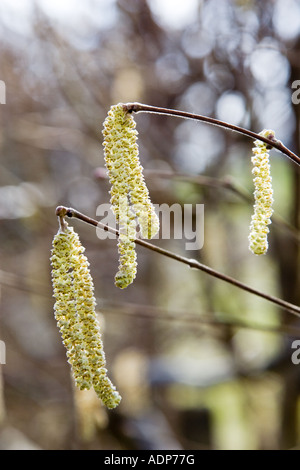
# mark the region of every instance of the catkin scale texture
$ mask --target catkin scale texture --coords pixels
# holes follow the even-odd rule
[[[120,103],[111,107],[104,122],[103,135],[104,139],[103,143],[105,162],[111,186],[110,190],[112,209],[120,228],[120,235],[118,243],[119,259],[119,269],[115,277],[115,285],[120,288],[125,288],[132,283],[136,276],[137,266],[134,241],[136,237],[136,218],[140,226],[140,230],[143,238],[153,238],[159,230],[159,221],[149,195],[148,189],[144,180],[143,169],[139,160],[139,148],[138,150],[136,124],[131,113],[127,112],[123,105]]]
[[[84,253],[84,248],[81,244],[78,236],[73,229],[66,226],[64,230],[59,231],[54,238],[51,258],[53,291],[56,302],[54,306],[55,316],[73,373],[76,385],[81,390],[93,388],[104,404],[109,408],[114,408],[120,403],[121,398],[115,387],[107,376],[106,363],[100,329],[95,309],[96,305],[93,282],[89,268],[89,263]]]
[[[267,146],[264,142],[257,140],[254,143],[253,154],[251,160],[254,166],[252,172],[254,179],[254,184],[255,188],[254,195],[255,202],[254,207],[254,213],[252,216],[250,227],[249,244],[249,248],[254,254],[258,255],[265,254],[268,249],[268,241],[267,237],[269,232],[268,226],[271,222],[273,198],[272,179],[270,174],[269,153]],[[274,131],[269,130],[264,130],[259,134],[270,139],[270,136],[275,137]]]

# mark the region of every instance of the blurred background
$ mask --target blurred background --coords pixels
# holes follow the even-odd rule
[[[298,449],[300,432],[300,365],[292,364],[292,342],[300,337],[299,319],[256,296],[138,246],[138,273],[135,282],[124,291],[114,287],[114,277],[118,265],[117,240],[98,238],[95,229],[78,220],[68,220],[80,237],[91,265],[109,375],[124,398],[116,411],[106,411],[93,393],[75,391],[54,316],[50,264],[51,242],[58,229],[55,208],[59,205],[71,206],[95,219],[98,205],[109,203],[109,186],[104,169],[101,127],[111,104],[134,101],[207,115],[259,132],[264,128],[273,129],[277,138],[299,155],[300,105],[292,104],[293,82],[300,79],[300,3],[296,0],[184,0],[120,0],[16,1],[0,0],[0,78],[3,82],[0,109],[0,223],[1,345],[5,344],[6,363],[0,366],[0,449]],[[203,249],[186,252],[184,239],[154,240],[155,245],[197,260],[262,291],[299,305],[300,290],[299,269],[300,188],[299,167],[277,151],[270,151],[275,208],[267,256],[255,257],[248,249],[248,232],[253,206],[251,150],[253,143],[249,138],[201,123],[151,114],[135,115],[139,137],[140,156],[153,203],[205,205]]]

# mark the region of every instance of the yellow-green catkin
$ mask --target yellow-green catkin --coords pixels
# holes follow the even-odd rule
[[[109,408],[114,408],[120,403],[121,397],[107,376],[106,363],[99,323],[95,311],[96,300],[95,302],[93,281],[89,269],[89,263],[84,253],[84,248],[81,244],[78,236],[73,229],[65,224],[64,230],[60,229],[54,238],[51,258],[53,291],[55,299],[54,311],[57,322],[67,354],[68,360],[71,366],[76,384],[81,390],[93,388],[104,404]]]
[[[119,270],[115,277],[115,282],[118,287],[124,288],[133,282],[136,275],[137,266],[134,241],[136,237],[136,218],[139,224],[142,238],[153,238],[159,230],[159,220],[149,196],[149,192],[144,180],[143,169],[139,160],[139,148],[138,150],[136,124],[131,113],[127,112],[123,104],[120,103],[111,107],[105,120],[103,132],[104,139],[103,143],[106,167],[111,185],[111,199],[112,209],[120,228],[120,234],[118,248],[120,257],[119,262]]]
[[[258,255],[265,254],[268,249],[268,241],[267,237],[269,232],[268,226],[271,222],[273,198],[272,179],[270,175],[269,150],[267,144],[259,140],[254,141],[253,155],[251,159],[254,166],[252,172],[254,176],[254,183],[255,187],[254,196],[255,199],[254,210],[250,226],[249,244],[249,248],[254,254]],[[263,130],[259,135],[268,138],[275,139],[275,133],[271,130]]]
[[[136,226],[135,215],[127,203],[127,197],[122,197],[120,198],[119,235],[118,245],[119,259],[119,266],[118,271],[115,277],[115,285],[120,288],[125,288],[132,283],[136,276],[137,268],[137,258],[135,248]]]

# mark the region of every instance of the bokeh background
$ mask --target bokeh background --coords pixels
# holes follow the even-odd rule
[[[300,366],[291,362],[293,340],[299,339],[300,321],[288,312],[224,282],[138,246],[138,275],[132,286],[120,291],[113,284],[118,264],[117,243],[114,239],[99,240],[94,228],[77,220],[69,220],[81,238],[91,265],[109,374],[124,399],[115,411],[107,411],[92,392],[75,392],[54,315],[49,256],[52,240],[58,228],[55,209],[59,205],[71,206],[95,219],[98,205],[109,203],[109,185],[103,170],[102,125],[111,104],[135,101],[203,114],[260,132],[264,128],[274,129],[277,138],[299,155],[300,104],[292,104],[293,82],[300,79],[300,3],[296,0],[184,0],[132,0],[0,1],[0,78],[5,84],[5,103],[0,104],[0,226],[1,340],[5,343],[6,363],[0,366],[0,449],[290,449],[299,446],[300,416]],[[253,208],[253,189],[250,139],[206,124],[164,116],[137,114],[136,119],[139,136],[140,156],[153,203],[205,204],[204,247],[197,251],[185,251],[185,239],[153,240],[156,245],[197,260],[258,289],[299,305],[300,288],[299,270],[300,187],[299,167],[277,151],[271,151],[275,209],[267,256],[255,257],[248,249],[248,230]]]

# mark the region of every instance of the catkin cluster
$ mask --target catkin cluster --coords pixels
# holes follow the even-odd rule
[[[53,291],[55,299],[55,316],[72,370],[77,387],[82,390],[93,387],[98,396],[107,408],[114,408],[120,403],[121,398],[115,387],[107,376],[106,364],[99,324],[96,315],[93,281],[89,269],[89,264],[78,236],[71,227],[65,226],[64,230],[60,229],[54,238],[51,258]]]
[[[118,247],[120,257],[119,262],[119,270],[115,278],[116,285],[121,288],[127,287],[135,279],[137,266],[135,249],[136,227],[136,218],[140,227],[141,237],[150,239],[154,237],[159,229],[159,221],[150,199],[148,190],[144,180],[143,169],[139,161],[139,151],[137,143],[137,135],[136,124],[131,113],[127,112],[123,105],[120,103],[111,107],[105,120],[103,132],[104,139],[103,143],[106,167],[111,185],[111,199],[112,209],[120,228]]]
[[[272,179],[270,175],[269,153],[267,144],[259,140],[254,141],[253,155],[251,159],[254,166],[252,172],[254,176],[254,183],[255,187],[254,196],[255,199],[254,210],[250,226],[249,244],[249,248],[254,254],[258,255],[265,254],[268,248],[268,243],[267,236],[269,232],[268,224],[271,224],[271,218],[273,211],[272,206],[273,200]],[[275,133],[271,130],[263,130],[259,135],[268,138],[275,138]]]

